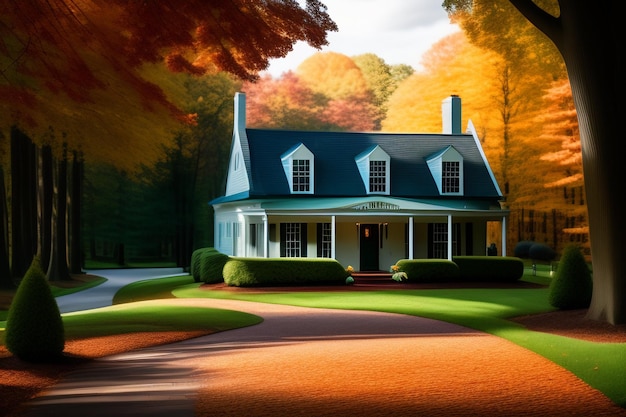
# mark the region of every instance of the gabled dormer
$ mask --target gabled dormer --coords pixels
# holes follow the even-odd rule
[[[281,160],[286,178],[288,182],[291,194],[314,194],[314,155],[304,144],[300,143],[281,155]]]
[[[439,191],[440,195],[456,195],[460,196],[464,195],[463,157],[453,146],[449,146],[427,158],[427,164]]]
[[[375,145],[355,157],[355,160],[367,194],[375,194],[390,195],[390,157],[379,145]]]

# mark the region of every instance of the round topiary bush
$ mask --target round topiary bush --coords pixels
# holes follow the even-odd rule
[[[17,357],[23,360],[33,362],[42,362],[51,361],[61,358],[65,345],[63,324],[59,309],[40,264],[40,259],[36,256],[29,267],[16,292],[9,310],[6,323],[5,344],[8,350]]]
[[[550,261],[556,258],[556,252],[552,248],[545,244],[541,243],[534,243],[529,249],[528,254],[530,258],[534,260],[545,261]]]
[[[526,259],[530,257],[529,253],[531,246],[532,246],[536,243],[532,241],[522,241],[518,242],[514,249],[514,256],[517,257]]]
[[[560,309],[570,309],[587,308],[590,303],[592,294],[593,286],[591,273],[582,253],[579,247],[575,245],[571,245],[565,248],[555,275],[550,286],[549,299],[549,303],[553,306]]]

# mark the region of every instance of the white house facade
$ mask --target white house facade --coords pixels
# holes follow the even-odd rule
[[[506,222],[509,212],[501,208],[502,194],[470,121],[467,133],[461,133],[461,103],[459,97],[452,96],[443,101],[443,134],[418,134],[306,131],[251,129],[246,128],[245,94],[238,92],[235,96],[235,120],[225,195],[210,202],[215,212],[215,249],[232,256],[263,257],[329,257],[360,271],[388,270],[398,259],[437,258],[451,259],[456,255],[484,255],[487,245],[487,227],[490,222],[500,223],[501,232],[500,253],[506,254]]]

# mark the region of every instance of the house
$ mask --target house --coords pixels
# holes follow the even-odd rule
[[[234,128],[225,194],[211,202],[215,215],[215,249],[232,256],[263,257],[323,257],[334,258],[358,271],[388,270],[398,259],[437,258],[451,259],[455,255],[485,255],[487,246],[487,229],[490,222],[502,230],[500,253],[506,254],[506,220],[509,212],[501,208],[502,194],[471,123],[467,133],[461,133],[461,99],[455,95],[442,101],[443,134],[427,134],[336,132],[250,129],[246,126],[245,94],[238,92],[235,96]]]

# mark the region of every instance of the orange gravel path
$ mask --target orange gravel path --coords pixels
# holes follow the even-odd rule
[[[354,331],[346,333],[341,328],[342,317],[336,318],[336,329],[324,310],[246,303],[233,304],[223,299],[218,306],[246,311],[266,317],[266,321],[254,329],[258,336],[256,341],[244,343],[236,349],[209,356],[197,364],[204,372],[205,381],[198,397],[197,416],[492,416],[626,416],[626,410],[616,406],[600,392],[592,388],[568,371],[532,352],[500,338],[449,324],[418,318],[400,316],[414,332],[392,329],[393,315],[354,312]],[[297,335],[290,337],[275,334],[271,326],[275,316],[282,314],[302,315],[302,326],[311,326],[310,331],[296,330]],[[327,337],[318,337],[315,320],[327,327]]]

